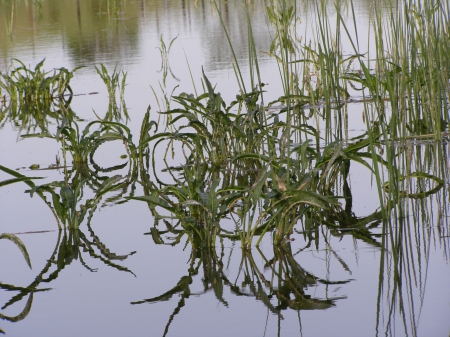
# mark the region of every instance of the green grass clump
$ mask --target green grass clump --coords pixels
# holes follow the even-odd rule
[[[45,59],[40,62],[32,69],[26,67],[24,63],[19,60],[13,59],[19,63],[19,67],[14,68],[9,74],[1,74],[0,88],[5,91],[11,101],[23,104],[45,104],[45,102],[57,99],[63,100],[67,100],[71,99],[73,92],[70,86],[70,81],[73,77],[75,72],[78,68],[70,71],[65,68],[54,69],[53,72],[46,72],[42,69],[45,61]]]
[[[78,68],[70,71],[65,68],[55,69],[46,73],[43,69],[45,59],[38,63],[34,69],[26,67],[24,63],[15,59],[19,66],[11,70],[10,73],[0,73],[0,96],[3,96],[3,101],[0,107],[0,112],[3,116],[0,120],[0,128],[9,121],[21,129],[19,130],[27,134],[33,134],[44,135],[48,133],[49,119],[55,119],[59,124],[64,118],[72,120],[76,119],[76,115],[70,107],[73,94],[70,84],[70,82]]]
[[[120,122],[124,117],[126,122],[129,120],[129,117],[124,97],[125,89],[126,85],[127,73],[123,72],[117,71],[117,65],[113,71],[111,75],[104,65],[100,63],[100,68],[96,67],[95,68],[98,74],[106,86],[108,93],[109,100],[107,112],[103,120],[109,122],[113,121]],[[119,104],[118,102],[116,96],[119,92]]]

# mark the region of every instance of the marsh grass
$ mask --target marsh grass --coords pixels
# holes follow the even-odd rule
[[[190,221],[200,226],[190,233],[201,233],[202,229],[209,228],[205,238],[198,241],[208,245],[214,245],[216,236],[221,235],[240,239],[243,247],[251,247],[254,237],[275,229],[274,240],[276,244],[280,244],[292,233],[297,221],[305,215],[320,209],[327,209],[332,205],[336,212],[340,212],[340,205],[331,192],[337,178],[352,160],[372,170],[370,162],[372,155],[366,151],[371,142],[366,134],[348,143],[338,142],[331,143],[321,151],[315,148],[308,142],[293,148],[292,152],[299,155],[299,159],[286,160],[285,155],[275,159],[252,152],[255,149],[240,141],[237,135],[256,135],[256,139],[263,144],[268,137],[272,137],[273,133],[262,130],[247,129],[248,125],[242,122],[241,118],[248,119],[251,113],[230,114],[221,97],[209,85],[210,91],[202,95],[197,99],[186,95],[173,98],[185,108],[166,112],[178,115],[172,119],[174,124],[186,117],[189,123],[182,123],[181,129],[190,127],[197,132],[169,132],[149,134],[151,125],[157,126],[156,122],[150,123],[148,113],[142,127],[140,149],[154,143],[147,153],[147,157],[152,156],[152,164],[155,181],[165,187],[158,188],[149,180],[148,195],[135,199],[150,202],[152,212],[157,218],[174,217],[180,221],[177,225],[160,231],[155,226],[152,233],[157,235],[156,243],[164,242],[160,235],[181,224],[182,229],[188,227],[185,221]],[[154,155],[162,152],[156,148],[168,140],[180,142],[186,162],[179,167],[167,167],[167,171],[173,179],[173,184],[164,183],[158,177]],[[231,235],[218,225],[228,213],[235,224],[235,232]],[[157,207],[165,209],[171,215],[163,215],[157,211]],[[215,153],[218,144],[224,146]],[[181,179],[176,177],[180,171],[183,175]],[[205,104],[201,104],[200,98],[207,100]],[[379,162],[384,163],[382,158],[378,157]],[[280,124],[276,128],[286,128]],[[284,226],[276,225],[283,222]],[[229,161],[227,157],[235,158]],[[314,134],[309,127],[309,132]],[[287,161],[291,166],[287,167]]]
[[[82,166],[77,166],[72,170],[65,170],[65,176],[63,181],[55,181],[40,185],[31,185],[32,188],[26,191],[32,197],[35,193],[41,196],[52,210],[55,215],[57,222],[59,228],[79,229],[80,226],[86,219],[89,224],[94,213],[97,208],[102,205],[102,199],[107,195],[113,193],[119,193],[114,197],[110,197],[104,202],[109,204],[116,203],[122,199],[127,192],[128,187],[133,183],[128,176],[124,178],[120,175],[104,176],[105,173],[112,172],[124,167],[122,166],[100,170],[96,169],[90,170]],[[87,187],[90,191],[86,195],[93,195],[87,199],[84,191]],[[46,200],[48,195],[51,202]]]
[[[0,85],[1,89],[5,91],[11,101],[30,104],[44,104],[49,101],[56,99],[70,100],[73,94],[72,90],[70,86],[70,81],[73,77],[74,73],[78,68],[70,71],[65,68],[54,69],[51,76],[46,76],[52,72],[46,72],[42,69],[45,61],[45,59],[38,63],[34,69],[28,68],[21,60],[13,59],[20,65],[11,70],[10,74],[1,74],[1,78]]]
[[[332,39],[330,27],[326,25],[326,20],[320,22],[322,46],[319,53],[314,53],[311,47],[305,49],[312,59],[296,59],[296,53],[300,50],[296,33],[296,7],[284,1],[274,2],[267,9],[276,33],[270,52],[277,60],[283,80],[284,95],[276,102],[283,103],[285,108],[280,110],[276,117],[268,117],[264,108],[261,86],[255,86],[251,92],[246,91],[237,59],[234,65],[241,93],[228,106],[203,72],[204,94],[197,96],[185,93],[172,97],[179,107],[160,113],[170,116],[167,120],[171,131],[146,136],[140,148],[154,143],[149,150],[152,155],[153,174],[157,182],[162,184],[155,167],[155,153],[159,153],[158,146],[167,143],[180,142],[186,163],[181,166],[185,176],[180,180],[174,177],[174,169],[168,166],[167,171],[172,175],[174,182],[159,189],[139,199],[153,203],[152,211],[156,212],[156,206],[164,208],[183,223],[183,216],[192,217],[205,228],[208,222],[200,216],[197,208],[204,207],[205,214],[218,214],[222,219],[229,212],[236,227],[233,235],[223,234],[241,239],[242,247],[250,247],[256,234],[260,235],[274,230],[274,242],[279,245],[290,236],[297,222],[306,214],[333,207],[338,212],[340,206],[331,190],[340,172],[354,160],[372,171],[370,160],[374,156],[381,164],[386,162],[378,155],[373,155],[364,149],[379,141],[379,130],[374,128],[372,132],[357,138],[354,143],[345,144],[339,135],[333,134],[338,140],[329,143],[322,151],[316,146],[312,146],[312,138],[319,145],[321,135],[316,128],[308,124],[308,118],[302,117],[303,112],[302,106],[323,99],[330,104],[338,102],[349,96],[344,87],[345,80],[340,77],[343,72],[356,57],[334,59],[341,52]],[[317,75],[318,80],[313,90],[305,91],[296,84],[301,76],[301,64],[315,67],[322,75]],[[206,165],[211,168],[211,179],[200,187],[190,185],[198,181],[197,168]],[[228,184],[220,189],[221,200],[231,201],[230,205],[211,202],[216,197],[215,191],[219,183]],[[251,63],[258,74],[257,58],[250,38],[249,49]],[[213,239],[203,240],[208,246],[213,245],[220,230],[214,225],[215,231],[207,230]],[[323,114],[315,114],[315,118],[328,119],[331,110],[328,106]],[[298,146],[291,146],[292,138],[305,141]],[[179,206],[190,204],[186,213]],[[280,122],[278,117],[283,114],[286,121]],[[207,196],[205,200],[200,201],[201,192]],[[331,69],[335,77],[330,77],[327,72]],[[251,33],[251,22],[248,22],[248,32]],[[254,83],[253,74],[249,82]],[[159,236],[155,241],[163,242]],[[216,3],[220,19],[221,14]],[[237,204],[240,209],[234,211]],[[214,219],[216,225],[220,219]]]
[[[158,72],[162,72],[163,78],[163,86],[166,87],[166,82],[169,72],[173,79],[179,81],[179,80],[174,74],[170,66],[169,55],[170,55],[170,51],[174,43],[178,37],[178,36],[172,39],[168,45],[167,47],[167,45],[163,38],[163,36],[161,33],[160,40],[160,46],[156,48],[160,51],[161,61],[161,67],[159,71]]]
[[[123,124],[115,122],[99,121],[94,121],[86,125],[85,129],[81,133],[77,123],[67,123],[58,128],[56,134],[53,136],[56,140],[61,141],[63,148],[63,153],[69,152],[72,158],[74,165],[86,165],[91,159],[91,163],[96,150],[103,144],[110,141],[121,141],[125,144],[125,149],[129,157],[133,157],[131,152],[135,152],[135,147],[132,141],[132,136],[128,127]],[[96,130],[92,131],[96,126],[100,127]]]
[[[100,64],[100,67],[95,67],[97,73],[100,77],[104,83],[107,89],[109,99],[107,112],[105,116],[102,120],[109,122],[121,122],[124,118],[126,123],[129,119],[128,112],[124,97],[126,84],[127,74],[128,73],[117,71],[117,64],[111,75],[108,71],[106,67],[102,64]],[[117,94],[119,94],[119,100],[117,100]]]
[[[306,42],[299,35],[296,1],[270,0],[267,9],[267,17],[275,34],[268,54],[277,62],[283,95],[271,102],[265,102],[256,44],[246,2],[250,78],[245,79],[228,34],[237,81],[235,101],[227,103],[202,69],[202,92],[176,94],[166,88],[166,78],[171,72],[168,57],[174,40],[167,46],[161,36],[160,45],[163,79],[160,85],[163,95],[156,118],[151,119],[150,106],[143,119],[137,146],[133,143],[130,129],[119,122],[123,115],[128,118],[124,101],[126,73],[114,70],[111,76],[103,65],[96,69],[107,87],[110,101],[106,118],[86,124],[83,132],[72,118],[62,118],[55,134],[44,134],[61,143],[64,160],[64,180],[38,185],[29,178],[0,165],[1,170],[15,177],[1,182],[0,187],[18,182],[28,183],[30,195],[38,194],[52,210],[64,236],[58,247],[58,268],[54,275],[77,258],[92,271],[82,259],[82,250],[116,269],[129,271],[110,260],[127,258],[110,253],[90,227],[93,214],[107,194],[117,193],[104,202],[115,203],[137,200],[146,203],[154,221],[148,233],[156,244],[176,245],[183,242],[193,248],[188,271],[174,286],[161,295],[132,303],[152,303],[170,299],[177,294],[180,298],[166,325],[165,334],[191,294],[191,283],[203,266],[204,293],[212,289],[217,299],[226,306],[225,286],[234,294],[256,298],[282,320],[282,310],[329,309],[341,298],[313,298],[304,291],[312,285],[348,284],[351,280],[333,281],[320,278],[301,267],[290,248],[295,235],[302,236],[306,244],[300,251],[313,247],[335,257],[344,270],[351,272],[348,265],[331,246],[330,237],[341,239],[347,235],[381,251],[376,325],[386,334],[392,333],[395,319],[399,314],[405,331],[415,336],[419,317],[415,302],[422,306],[430,248],[436,242],[443,243],[448,236],[447,205],[448,158],[447,154],[449,74],[448,3],[431,4],[422,2],[392,3],[387,13],[375,2],[371,19],[375,49],[364,51],[359,40],[355,12],[352,1],[335,4],[336,21],[333,25],[326,1],[314,2],[311,6],[316,16],[314,40]],[[351,188],[351,170],[356,164],[372,179],[379,198],[372,215],[358,216],[353,210],[354,192]],[[111,141],[123,142],[130,162],[109,168],[100,167],[93,158],[101,145]],[[234,283],[229,280],[223,270],[223,244],[226,239],[240,243],[242,258],[238,275]],[[365,130],[354,137],[349,136],[348,124],[355,101],[363,108]],[[250,248],[259,244],[269,234],[275,256],[268,258],[257,248],[265,263],[262,269],[256,265]],[[42,77],[41,63],[32,71],[22,65],[20,83],[38,83]],[[33,100],[34,95],[18,93],[19,85],[5,80],[2,89],[10,91],[17,100]],[[64,97],[65,89],[49,85],[43,95],[55,100]],[[87,224],[92,240],[78,230],[83,223]],[[346,39],[354,51],[345,56],[343,45]],[[135,184],[142,185],[143,195],[134,196]],[[128,166],[127,176],[110,175]],[[219,6],[214,2],[224,29],[226,29]],[[385,297],[387,301],[387,320],[383,321]],[[429,211],[436,205],[439,220]],[[346,5],[351,17],[346,17],[341,5]],[[436,233],[427,229],[439,221]],[[167,164],[169,157],[177,159],[174,165]],[[412,298],[417,287],[421,299]],[[85,187],[90,187],[91,198],[86,196]],[[31,296],[36,289],[22,292]],[[72,157],[72,169],[68,163],[68,157]],[[222,249],[218,257],[216,246]]]
[[[361,52],[353,3],[347,2],[350,21],[336,4],[337,20],[332,26],[324,1],[313,4],[316,15],[316,39],[305,44],[298,35],[296,5],[283,1],[271,1],[268,8],[269,21],[276,33],[269,53],[278,62],[284,95],[265,105],[254,41],[249,37],[249,57],[251,92],[242,77],[241,66],[235,57],[233,64],[239,89],[236,100],[227,104],[203,71],[202,80],[204,93],[171,95],[175,107],[159,113],[168,116],[165,132],[156,132],[162,127],[147,114],[141,129],[140,149],[142,170],[145,157],[147,170],[141,172],[145,195],[133,198],[147,203],[155,221],[149,232],[156,244],[179,244],[184,236],[194,249],[213,247],[226,238],[239,241],[245,253],[254,245],[259,246],[266,234],[270,234],[275,248],[280,250],[297,234],[302,235],[308,246],[314,245],[318,250],[323,238],[327,249],[331,248],[323,231],[340,238],[349,235],[381,250],[387,256],[380,263],[380,295],[383,290],[383,282],[393,282],[392,302],[399,300],[398,310],[392,309],[391,314],[411,312],[404,304],[400,281],[404,259],[413,260],[410,226],[398,221],[408,215],[409,204],[415,200],[425,201],[442,194],[447,169],[442,152],[427,152],[426,161],[411,146],[427,139],[438,139],[446,142],[446,125],[447,87],[437,85],[444,80],[429,77],[437,94],[425,90],[424,76],[418,78],[419,64],[411,64],[413,58],[426,57],[403,41],[392,42],[392,46],[404,46],[405,54],[394,57],[396,50],[387,49],[386,34],[400,38],[413,28],[412,19],[374,15],[375,51]],[[374,184],[379,196],[379,209],[361,218],[354,213],[350,173],[353,165],[358,165],[375,178]],[[165,173],[171,182],[161,179],[155,164],[155,154],[169,151],[169,144],[179,143],[182,156],[179,166],[166,165]],[[362,106],[366,129],[354,138],[349,137],[348,124],[354,101]],[[325,303],[307,303],[300,296],[298,305],[289,302],[293,309],[304,306],[319,307]],[[355,53],[344,55],[343,40],[348,40]],[[395,275],[384,275],[387,263],[395,263]],[[427,110],[428,99],[435,99],[439,112]],[[429,73],[435,65],[420,62],[421,71]],[[396,21],[410,22],[408,28],[393,26]],[[408,291],[413,293],[412,279],[418,277],[408,276]],[[334,252],[344,269],[348,269],[347,263]],[[249,19],[246,30],[251,36],[252,26]],[[270,300],[266,305],[276,312]],[[410,157],[415,153],[418,157],[413,162]],[[227,37],[232,50],[232,41]]]
[[[10,170],[6,172],[15,175],[17,181],[24,181],[32,188],[28,191],[32,197],[35,193],[42,197],[54,214],[59,228],[65,228],[78,229],[87,214],[91,214],[97,207],[106,193],[119,191],[118,196],[108,199],[111,203],[119,201],[126,194],[128,187],[136,182],[137,168],[134,158],[136,158],[136,148],[132,142],[130,130],[124,125],[116,122],[96,121],[87,124],[83,132],[79,131],[78,123],[66,121],[62,126],[57,128],[56,134],[47,136],[60,142],[62,147],[63,161],[62,166],[58,167],[64,169],[64,180],[48,183],[41,185],[36,185],[28,180],[34,178],[27,178]],[[101,145],[113,141],[122,141],[130,161],[111,167],[102,167],[95,161],[95,155]],[[80,204],[84,199],[83,190],[87,184],[94,192],[94,197],[85,201],[85,204]],[[123,177],[119,175],[111,176],[105,175],[128,167],[128,173]],[[68,166],[67,159],[69,155],[72,159],[72,165]],[[96,126],[100,126],[96,131],[90,131]],[[46,195],[50,196],[51,202],[47,201]],[[0,169],[6,170],[1,166]]]
[[[339,3],[334,6],[337,18],[333,26],[328,12],[330,8],[324,0],[311,5],[316,15],[314,41],[304,42],[299,34],[298,7],[296,1],[272,0],[267,7],[267,17],[274,35],[268,54],[278,63],[283,95],[266,105],[251,21],[246,3],[249,62],[249,82],[244,79],[218,4],[214,3],[231,48],[239,91],[235,100],[227,104],[203,70],[202,77],[203,93],[167,94],[165,86],[166,76],[170,73],[169,54],[175,38],[167,45],[161,36],[159,48],[162,60],[164,103],[160,108],[157,121],[150,120],[150,110],[143,120],[138,148],[132,144],[130,129],[118,122],[122,115],[128,119],[124,97],[127,74],[114,69],[111,75],[102,63],[96,70],[107,87],[109,99],[108,114],[101,121],[89,123],[82,133],[70,118],[63,119],[55,135],[44,134],[61,142],[66,166],[66,154],[70,155],[78,172],[89,171],[88,162],[98,169],[92,158],[100,145],[108,141],[124,141],[128,156],[137,163],[145,193],[140,199],[149,202],[150,211],[159,219],[166,217],[176,218],[179,224],[165,229],[176,228],[176,243],[180,233],[187,234],[194,247],[214,246],[218,237],[238,238],[245,248],[251,247],[254,237],[270,232],[277,246],[287,240],[299,223],[307,218],[327,223],[329,219],[351,214],[349,206],[344,209],[338,201],[345,201],[338,191],[338,181],[347,181],[352,163],[360,164],[375,176],[383,217],[388,219],[390,212],[402,212],[395,207],[405,198],[423,198],[441,190],[443,180],[440,176],[424,171],[402,172],[401,152],[394,142],[430,135],[437,140],[445,134],[448,84],[443,78],[450,72],[446,68],[446,42],[437,45],[449,28],[442,15],[446,8],[423,6],[412,2],[408,7],[393,7],[390,16],[382,16],[374,10],[373,21],[375,51],[361,52],[354,9],[351,1],[344,4],[351,14],[348,21]],[[66,92],[72,93],[68,82],[73,74],[62,69],[49,77],[42,71],[43,61],[32,70],[23,65],[4,78],[3,87],[11,91],[10,96],[33,101],[35,97],[62,98]],[[353,139],[348,136],[348,107],[355,92],[361,93],[367,130]],[[157,168],[155,154],[163,152],[174,157],[177,142],[183,159],[176,167],[166,165],[165,173],[173,182],[163,182]],[[422,184],[433,182],[433,186],[418,193],[412,193],[403,188],[403,182],[417,179]],[[354,53],[349,55],[343,53],[344,38],[352,45]],[[155,225],[152,233],[156,242],[165,242]],[[224,230],[222,221],[233,223],[234,231]],[[30,94],[38,83],[45,90],[34,95]],[[443,74],[431,70],[438,67],[444,69]],[[116,98],[118,92],[121,98],[118,106]],[[432,58],[424,58],[434,50]],[[164,125],[159,116],[166,116]],[[421,39],[408,38],[420,35]],[[316,216],[320,212],[328,216]]]
[[[70,84],[70,82],[78,68],[70,71],[65,68],[54,69],[53,71],[46,72],[43,68],[45,59],[36,65],[33,69],[26,67],[24,63],[18,60],[13,60],[20,65],[15,67],[8,73],[0,73],[0,96],[3,96],[3,102],[0,108],[0,127],[2,127],[8,122],[12,122],[25,135],[33,134],[45,136],[47,134],[50,121],[51,118],[59,123],[65,118],[71,120],[77,119],[77,117],[70,107],[73,94]]]

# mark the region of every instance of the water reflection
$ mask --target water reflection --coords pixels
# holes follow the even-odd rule
[[[40,197],[53,213],[59,229],[56,245],[50,257],[42,270],[28,286],[18,286],[0,282],[0,288],[9,291],[18,292],[1,308],[4,310],[28,297],[25,307],[21,313],[15,316],[10,316],[0,313],[0,318],[10,322],[17,322],[26,318],[32,307],[34,293],[51,290],[51,288],[39,288],[45,283],[49,283],[56,279],[62,270],[75,261],[80,261],[81,265],[92,273],[98,270],[90,267],[86,257],[96,260],[119,271],[124,271],[136,276],[131,270],[117,263],[126,259],[135,252],[123,255],[118,255],[111,251],[107,247],[97,235],[91,225],[92,218],[99,207],[124,202],[123,197],[132,194],[136,180],[137,168],[133,160],[115,166],[105,167],[98,164],[94,157],[94,153],[105,143],[118,140],[125,141],[127,150],[133,149],[133,145],[128,140],[122,132],[126,131],[126,127],[118,123],[104,121],[103,127],[90,133],[90,128],[101,122],[95,122],[88,124],[83,133],[79,132],[79,128],[76,122],[64,119],[57,129],[57,134],[50,137],[61,143],[64,162],[50,165],[46,170],[63,170],[62,180],[57,180],[39,185],[32,182],[38,177],[28,177],[1,165],[0,170],[16,178],[0,182],[0,187],[13,183],[25,182],[30,188],[27,192]],[[18,245],[29,262],[25,245],[17,239]],[[72,165],[68,165],[66,159],[69,155],[73,160]],[[128,165],[128,172],[123,176],[115,173],[121,173]],[[83,223],[86,227],[86,233],[79,228]],[[27,110],[21,110],[25,115],[31,113]],[[4,233],[1,237],[11,238]],[[104,128],[105,124],[112,126]],[[26,122],[22,127],[27,128]]]
[[[262,268],[256,264],[251,251],[241,249],[242,255],[237,276],[233,282],[226,276],[229,271],[224,268],[224,253],[223,246],[219,256],[215,249],[199,249],[191,252],[187,274],[181,278],[173,288],[158,296],[151,298],[133,302],[130,304],[156,303],[169,300],[174,296],[181,297],[175,309],[168,319],[163,336],[167,335],[172,322],[185,305],[190,296],[199,296],[213,290],[216,299],[226,307],[232,307],[232,301],[225,298],[226,288],[232,295],[252,298],[264,305],[280,319],[283,319],[282,311],[291,309],[296,311],[303,310],[323,310],[334,306],[336,301],[345,297],[316,298],[306,293],[309,287],[314,286],[318,283],[329,284],[347,284],[351,280],[337,281],[324,280],[308,272],[302,268],[292,254],[290,243],[274,249],[274,258],[268,259],[258,248],[258,253],[265,262]],[[203,292],[191,292],[191,286],[195,277],[199,277],[202,270],[201,279],[203,286]]]
[[[134,150],[133,144],[129,142],[129,138],[123,132],[128,130],[124,126],[118,123],[104,122],[101,128],[92,132],[89,130],[93,126],[102,122],[92,122],[87,125],[85,129],[81,134],[76,123],[70,123],[58,129],[55,139],[61,141],[64,160],[63,166],[55,167],[64,169],[64,181],[55,181],[42,185],[34,186],[28,192],[32,195],[36,193],[46,200],[44,194],[50,194],[53,205],[47,203],[56,216],[57,223],[69,228],[78,229],[87,214],[91,218],[93,213],[100,204],[102,197],[109,193],[116,192],[115,196],[107,199],[106,203],[119,202],[133,187],[136,181],[137,168],[130,151]],[[104,143],[120,140],[124,142],[130,160],[121,164],[108,167],[103,167],[96,162],[94,155]],[[93,198],[85,199],[84,187],[89,187],[94,194]],[[69,169],[66,155],[72,156],[72,165]],[[112,175],[111,173],[120,172],[128,167],[125,175]]]
[[[29,67],[19,60],[14,60],[15,67],[8,73],[0,73],[0,94],[4,93],[2,99],[0,107],[0,128],[4,127],[7,122],[12,124],[27,136],[38,136],[43,137],[48,135],[48,129],[50,124],[55,123],[59,125],[63,119],[71,121],[79,119],[70,106],[73,97],[73,93],[70,82],[78,68],[70,71],[65,68],[54,69],[53,71],[44,71],[45,58],[33,68]]]
[[[74,261],[79,261],[84,268],[91,272],[96,272],[97,268],[91,268],[87,259],[99,260],[106,265],[120,271],[128,272],[136,276],[132,271],[116,262],[125,260],[136,252],[132,252],[124,255],[118,255],[110,251],[107,247],[94,232],[89,223],[87,225],[88,234],[86,235],[83,231],[76,229],[65,229],[58,232],[57,240],[53,251],[42,270],[37,274],[32,282],[26,286],[19,286],[0,282],[0,289],[10,292],[16,292],[0,309],[4,310],[15,304],[27,298],[24,309],[17,316],[10,316],[0,313],[0,319],[15,323],[20,321],[26,318],[30,312],[32,308],[34,294],[40,292],[46,292],[53,289],[46,286],[59,277],[61,272]],[[0,332],[4,333],[4,331],[0,329]]]
[[[37,49],[43,43],[52,45],[57,41],[68,54],[73,65],[78,66],[114,60],[133,59],[141,55],[144,41],[149,33],[156,39],[162,34],[172,39],[179,34],[190,36],[202,32],[201,46],[203,50],[202,54],[207,57],[206,66],[210,69],[220,69],[224,63],[230,64],[232,57],[223,29],[218,22],[214,7],[211,2],[206,0],[196,1],[185,0],[177,2],[171,2],[160,0],[144,0],[132,2],[122,0],[117,1],[90,2],[67,0],[45,0],[40,7],[35,2],[27,1],[0,1],[0,11],[8,29],[0,34],[0,52],[4,70],[20,46],[32,46]],[[238,23],[246,21],[245,10],[235,10],[243,5],[235,2],[220,2],[220,7],[224,15],[224,22],[229,31],[236,48],[238,59],[246,59],[247,39]],[[250,5],[250,14],[254,21],[254,38],[257,44],[268,50],[271,41],[265,23],[257,19],[261,15],[264,5],[257,2]],[[170,20],[165,19],[170,16]]]
[[[262,110],[258,108],[259,90],[240,96],[232,104],[240,107],[239,114],[232,114],[204,73],[206,93],[198,97],[185,95],[174,98],[186,109],[172,110],[189,122],[180,127],[168,120],[174,128],[158,132],[161,123],[150,119],[150,108],[143,119],[138,144],[134,144],[131,132],[126,125],[116,122],[124,115],[120,112],[106,114],[104,119],[88,123],[82,132],[77,121],[63,119],[51,138],[61,144],[64,162],[56,167],[63,170],[62,179],[39,185],[27,180],[30,194],[38,194],[51,209],[62,228],[55,249],[46,266],[31,285],[22,288],[4,284],[4,289],[21,291],[5,307],[29,297],[22,315],[4,318],[11,321],[25,318],[31,307],[34,292],[48,290],[39,288],[39,284],[54,280],[66,266],[77,260],[88,270],[95,271],[86,261],[86,255],[120,271],[133,272],[117,263],[132,254],[116,255],[108,250],[91,227],[92,218],[105,197],[113,193],[103,204],[123,203],[135,199],[146,201],[155,223],[149,230],[155,243],[177,245],[185,236],[192,249],[187,273],[172,287],[162,294],[131,304],[156,303],[181,297],[166,324],[165,335],[190,296],[214,292],[216,299],[226,307],[231,307],[233,301],[226,293],[253,298],[260,302],[281,321],[285,311],[320,310],[336,308],[345,296],[316,297],[309,294],[308,290],[319,285],[353,285],[350,279],[336,280],[310,272],[299,263],[299,256],[313,247],[316,252],[326,251],[326,264],[332,258],[337,260],[340,267],[351,275],[351,263],[336,250],[332,241],[350,235],[354,241],[364,242],[381,252],[380,259],[376,328],[389,333],[398,326],[398,316],[405,330],[415,334],[418,323],[416,305],[422,306],[431,242],[437,239],[428,229],[433,222],[432,204],[440,205],[439,214],[446,214],[446,191],[441,182],[448,178],[447,143],[412,140],[402,142],[380,141],[379,123],[373,123],[373,129],[350,141],[343,140],[339,130],[331,137],[337,140],[320,148],[318,133],[312,126],[307,128],[310,139],[298,144],[275,147],[288,124],[278,121],[265,126],[260,122]],[[368,171],[373,170],[367,162],[375,157],[365,152],[373,143],[399,160],[390,166],[390,172],[396,178],[380,186],[388,199],[382,208],[367,216],[358,216],[353,208],[354,192],[349,184],[352,165],[361,164]],[[107,142],[123,142],[128,161],[117,165],[105,166],[99,163],[96,155]],[[224,240],[241,242],[242,256],[234,281],[228,277],[229,269],[224,267]],[[164,144],[168,158],[175,151],[174,142],[181,142],[184,160],[159,172],[156,167],[156,147]],[[257,264],[249,247],[266,233],[270,233],[273,241],[273,258],[257,250],[263,265]],[[270,159],[248,153],[249,149],[260,146],[266,139],[276,155]],[[203,291],[194,292],[191,284],[201,277]],[[380,155],[375,155],[380,167],[389,167]],[[145,194],[141,197],[133,197],[138,184]],[[299,127],[294,135],[300,139],[305,129]],[[282,156],[289,148],[296,157]],[[79,229],[86,223],[89,236]],[[119,109],[114,99],[109,109]],[[244,135],[241,143],[235,142],[237,135]],[[293,238],[298,240],[293,254]],[[219,254],[215,247],[219,241],[221,250]],[[179,132],[190,127],[192,132]],[[211,123],[211,129],[201,124]],[[449,228],[445,218],[443,228]],[[409,306],[405,298],[411,298]]]

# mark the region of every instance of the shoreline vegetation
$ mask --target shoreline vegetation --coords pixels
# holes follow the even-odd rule
[[[60,144],[62,156],[49,169],[62,169],[62,180],[41,184],[38,169],[30,177],[2,165],[0,170],[11,178],[0,182],[0,187],[15,183],[27,183],[29,196],[41,198],[53,214],[60,232],[54,255],[60,250],[76,252],[59,265],[54,277],[85,248],[89,255],[121,271],[133,272],[111,260],[124,260],[130,255],[115,255],[107,249],[94,233],[91,220],[99,206],[137,201],[146,203],[154,221],[148,232],[155,244],[173,245],[184,244],[193,250],[189,271],[174,288],[160,296],[131,303],[136,304],[166,300],[178,292],[181,298],[164,331],[190,295],[189,282],[203,263],[206,287],[213,287],[217,298],[223,303],[223,286],[235,287],[222,272],[222,257],[217,253],[228,239],[240,243],[243,259],[260,284],[269,285],[252,292],[277,316],[285,309],[324,309],[335,305],[336,299],[310,299],[303,290],[315,282],[328,282],[306,272],[293,257],[290,246],[293,234],[302,234],[306,247],[327,243],[323,231],[338,238],[348,234],[380,250],[378,309],[387,296],[394,303],[405,287],[412,293],[413,278],[424,279],[419,262],[436,236],[421,226],[434,217],[440,242],[448,242],[448,137],[450,77],[449,1],[374,1],[371,15],[370,42],[374,49],[366,50],[359,32],[353,1],[339,1],[331,5],[326,0],[311,2],[315,15],[315,41],[303,41],[298,32],[298,3],[290,0],[267,0],[267,20],[273,33],[273,41],[267,53],[277,63],[283,90],[282,96],[271,102],[264,100],[265,87],[259,65],[259,49],[252,36],[253,26],[246,1],[242,5],[247,17],[249,79],[245,79],[226,28],[219,0],[212,0],[234,58],[232,64],[237,83],[236,100],[226,103],[202,69],[202,88],[194,87],[195,94],[166,89],[166,76],[174,76],[169,63],[169,55],[173,40],[167,45],[161,35],[162,80],[160,84],[163,97],[158,97],[158,88],[152,88],[159,105],[159,112],[149,107],[142,121],[139,135],[133,135],[126,123],[130,118],[124,96],[128,73],[114,69],[111,74],[102,63],[95,69],[108,89],[109,105],[106,114],[89,123],[83,122],[70,107],[73,94],[70,82],[79,68],[44,71],[45,59],[32,69],[15,59],[11,70],[0,74],[0,129],[9,123],[15,124],[22,138],[50,138]],[[353,197],[350,185],[350,169],[355,165],[363,167],[378,193],[378,208],[373,214],[359,217],[352,210]],[[101,167],[94,155],[111,142],[120,144],[124,162],[110,167]],[[252,247],[260,253],[275,274],[278,267],[286,271],[276,276],[285,283],[283,290],[263,278],[253,261]],[[348,137],[349,108],[353,103],[362,105],[366,130],[354,137]],[[270,237],[275,255],[271,262],[258,248],[266,234]],[[1,234],[17,244],[31,268],[25,245],[10,234]],[[404,323],[406,331],[416,336],[417,313],[412,312],[413,322]],[[178,162],[160,171],[157,166],[162,159],[177,158]],[[36,291],[38,282],[23,289],[15,301]],[[404,319],[412,309],[400,300],[397,304]],[[275,307],[269,299],[269,293],[283,302]],[[343,54],[343,41],[352,47],[351,54]],[[432,203],[441,207],[431,215],[428,207]],[[406,266],[414,266],[412,274],[404,275]],[[392,8],[388,15],[377,7]],[[86,226],[93,241],[83,234]],[[377,330],[382,320],[377,315]],[[285,293],[295,294],[293,301]],[[25,317],[31,306],[27,304]]]

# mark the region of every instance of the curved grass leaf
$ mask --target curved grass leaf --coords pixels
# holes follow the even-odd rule
[[[7,239],[11,241],[19,248],[27,263],[30,269],[32,269],[31,262],[30,258],[25,245],[24,244],[16,235],[8,233],[4,233],[0,235],[0,239]]]
[[[423,172],[414,172],[409,175],[405,176],[400,176],[398,180],[399,182],[405,180],[413,178],[420,178],[424,179],[433,180],[436,184],[436,186],[427,191],[420,192],[416,193],[409,193],[405,191],[398,191],[399,197],[406,197],[415,199],[419,199],[424,198],[439,191],[444,185],[444,181],[436,176]],[[386,182],[383,186],[386,191],[389,192],[389,182]]]
[[[0,318],[11,322],[17,322],[23,320],[29,313],[30,312],[33,300],[33,292],[31,292],[24,309],[22,311],[19,315],[15,316],[7,316],[0,313]]]
[[[29,177],[23,176],[23,177],[11,179],[6,180],[2,181],[0,181],[0,187],[1,187],[18,182],[23,182],[28,180],[39,179],[43,179],[43,177]]]
[[[180,293],[185,293],[189,294],[190,292],[189,286],[192,282],[192,277],[190,276],[183,276],[177,284],[177,285],[168,291],[159,296],[139,301],[131,302],[132,305],[136,304],[151,303],[170,300],[175,294]]]
[[[150,196],[132,197],[126,198],[129,199],[138,200],[143,201],[154,204],[154,205],[159,206],[169,211],[174,214],[176,214],[177,213],[175,208],[165,200],[159,197],[148,195]]]

